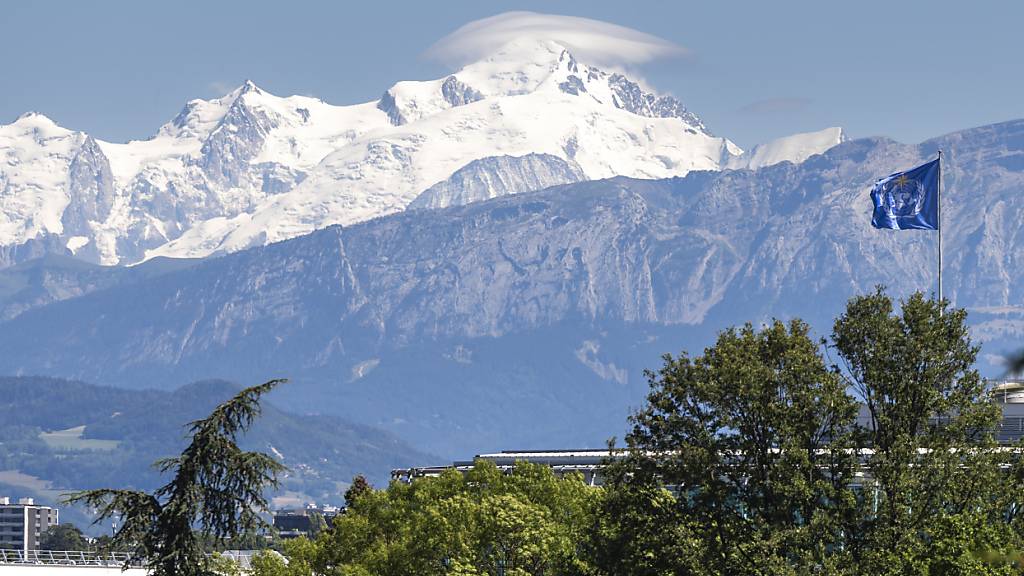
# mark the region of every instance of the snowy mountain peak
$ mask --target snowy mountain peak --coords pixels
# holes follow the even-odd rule
[[[463,67],[456,75],[488,96],[525,94],[534,91],[557,70],[561,64],[575,61],[565,46],[553,41],[522,38],[507,43],[487,57]]]
[[[60,234],[64,232],[61,217],[69,203],[66,192],[72,165],[79,150],[87,139],[85,135],[59,126],[43,114],[31,112],[22,115],[12,124],[0,127],[0,246],[15,246],[49,234]],[[0,267],[5,264],[0,258]]]
[[[218,98],[191,100],[151,138],[120,144],[98,141],[59,127],[41,115],[24,116],[12,125],[0,126],[0,268],[11,263],[1,248],[39,239],[88,260],[105,264],[132,263],[156,256],[197,257],[229,252],[292,237],[333,224],[347,225],[403,210],[426,191],[418,206],[440,207],[526,191],[555,184],[612,177],[663,178],[731,166],[743,152],[726,138],[716,137],[675,97],[657,93],[623,73],[588,65],[559,42],[522,37],[440,79],[395,83],[375,102],[338,107],[307,96],[275,96],[249,80]],[[798,160],[822,150],[838,135],[809,136],[760,149],[757,161]]]
[[[60,126],[50,118],[41,113],[34,111],[30,111],[20,115],[10,126],[17,130],[36,132],[39,137],[51,137],[67,135],[73,132]]]
[[[229,105],[233,104],[249,94],[260,95],[266,94],[252,80],[246,79],[242,84],[216,100],[225,102]]]
[[[384,112],[393,125],[400,126],[426,118],[449,109],[486,99],[519,96],[535,93],[547,93],[552,98],[578,97],[588,102],[623,110],[635,115],[653,118],[679,118],[691,129],[703,134],[711,135],[701,120],[674,97],[655,93],[621,73],[608,71],[580,62],[567,47],[555,41],[527,37],[511,41],[488,56],[466,66],[446,78],[433,81],[415,81],[399,82],[386,91],[377,103],[377,108]]]
[[[26,122],[30,122],[37,118],[44,118],[49,119],[42,114],[36,111],[28,111],[18,116],[14,123],[15,124]]]
[[[258,93],[262,93],[262,90],[250,79],[246,79],[242,85],[237,91],[240,94],[244,94],[252,92]]]
[[[495,97],[520,95],[532,92],[552,76],[568,53],[564,47],[554,42],[529,40],[524,39],[510,42],[489,56],[469,65],[442,79],[430,81],[405,81],[396,83],[383,94],[376,106],[386,114],[393,125],[399,126],[428,117],[448,109]]]
[[[465,67],[456,75],[486,94],[490,92],[511,95],[539,90],[556,90],[565,94],[582,97],[641,116],[656,118],[678,118],[699,131],[710,135],[702,121],[674,97],[655,93],[619,72],[605,70],[579,61],[568,48],[554,41],[525,38],[506,44],[492,56]]]
[[[819,131],[795,134],[770,141],[756,146],[745,155],[729,160],[727,167],[735,169],[740,168],[756,169],[786,161],[797,163],[802,162],[812,155],[819,154],[845,141],[846,137],[842,127],[831,127]]]
[[[279,98],[268,93],[261,89],[251,80],[246,80],[242,85],[221,97],[208,100],[196,99],[189,101],[175,118],[161,128],[158,135],[163,135],[178,138],[192,138],[203,139],[209,135],[229,112],[233,106],[238,107],[255,104],[266,99],[279,100]]]

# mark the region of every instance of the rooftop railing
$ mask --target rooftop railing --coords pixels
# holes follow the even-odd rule
[[[0,549],[0,564],[80,566],[99,566],[120,567],[128,563],[132,566],[141,566],[140,562],[132,559],[130,554],[121,552],[109,552],[103,553],[83,551],[66,551],[32,550],[27,551],[20,550]]]
[[[126,565],[133,567],[143,567],[142,560],[124,552],[53,551],[47,550],[32,550],[25,552],[19,549],[0,549],[0,565],[36,565],[122,567]],[[216,555],[232,560],[242,569],[247,569],[251,566],[252,551],[229,550],[216,553]]]

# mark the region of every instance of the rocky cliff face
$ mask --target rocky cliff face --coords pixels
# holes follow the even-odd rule
[[[784,163],[754,171],[696,172],[681,178],[651,181],[622,178],[573,184],[435,211],[410,211],[345,228],[333,227],[299,238],[200,263],[189,269],[25,312],[0,327],[0,372],[51,374],[130,385],[171,385],[187,379],[218,376],[244,381],[286,375],[299,381],[290,402],[305,409],[333,411],[416,438],[433,451],[447,455],[513,446],[598,445],[609,435],[620,433],[627,407],[643,400],[642,368],[656,366],[660,353],[700,348],[727,325],[800,315],[824,335],[847,298],[884,283],[896,295],[935,290],[936,234],[927,232],[896,232],[871,229],[868,189],[875,178],[932,158],[940,146],[944,152],[945,295],[971,312],[975,333],[990,355],[1010,349],[1024,332],[1020,234],[1024,221],[1024,120],[963,131],[912,147],[883,139],[852,140],[799,164]]]
[[[250,187],[255,183],[243,181],[244,177],[248,175],[250,165],[262,150],[269,133],[277,127],[278,123],[271,115],[270,111],[246,104],[246,94],[262,92],[254,84],[246,83],[228,108],[226,113],[217,126],[204,142],[200,150],[200,156],[196,161],[211,181],[227,188],[243,186]]]
[[[679,118],[696,130],[705,131],[707,130],[700,118],[686,109],[680,101],[670,96],[659,95],[644,91],[637,83],[630,80],[621,74],[616,73],[608,76],[608,84],[614,95],[614,102],[616,106],[638,115],[659,118]]]
[[[113,206],[115,193],[113,177],[108,160],[94,139],[86,136],[85,141],[72,158],[69,167],[69,196],[72,200],[63,213],[64,234],[81,234],[88,233],[88,222],[105,220],[109,216]]]

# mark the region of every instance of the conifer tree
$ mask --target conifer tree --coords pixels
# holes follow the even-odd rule
[[[269,455],[241,450],[236,443],[237,436],[248,429],[261,412],[260,398],[285,380],[277,379],[242,390],[236,396],[216,407],[208,417],[188,424],[191,441],[179,456],[160,460],[155,464],[161,472],[173,475],[169,482],[152,493],[132,490],[100,489],[83,491],[67,495],[66,502],[84,504],[98,510],[98,521],[111,518],[120,518],[120,526],[111,543],[132,551],[135,558],[142,560],[155,576],[196,576],[210,574],[210,567],[202,541],[203,537],[223,538],[234,536],[267,526],[258,514],[268,508],[264,490],[278,485],[278,475],[286,469]]]

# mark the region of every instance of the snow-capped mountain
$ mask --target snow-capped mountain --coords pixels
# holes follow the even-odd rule
[[[248,82],[220,99],[191,101],[150,139],[115,145],[60,127],[41,115],[29,113],[0,131],[0,267],[45,252],[61,252],[102,264],[135,263],[154,256],[198,257],[237,250],[295,236],[333,224],[350,224],[402,210],[419,197],[418,207],[443,207],[556,184],[622,175],[638,178],[681,176],[691,171],[756,166],[783,160],[799,161],[838,142],[838,137],[803,137],[772,148],[751,164],[733,143],[710,133],[700,119],[673,97],[654,93],[622,74],[585,65],[558,43],[520,39],[446,77],[431,81],[400,82],[386,90],[378,101],[339,107],[306,96],[276,97]]]
[[[879,138],[851,140],[796,165],[786,162],[756,170],[694,172],[682,178],[647,180],[621,178],[577,183],[436,210],[405,211],[351,226],[332,227],[279,243],[191,263],[152,261],[136,267],[69,266],[69,259],[28,263],[0,272],[0,328],[0,373],[53,375],[130,387],[172,387],[198,378],[219,377],[247,383],[282,374],[294,382],[282,392],[295,409],[336,414],[398,433],[435,453],[452,456],[506,447],[596,446],[620,431],[628,409],[644,399],[643,369],[659,366],[661,353],[704,349],[724,327],[799,316],[824,336],[849,297],[885,284],[895,297],[935,289],[936,236],[933,232],[878,230],[871,227],[869,189],[876,176],[927,161],[943,150],[945,296],[968,310],[974,341],[985,348],[978,368],[995,377],[1004,369],[988,357],[1019,349],[1024,326],[1024,198],[1024,119],[952,133],[914,146]],[[480,171],[463,172],[467,183]]]
[[[0,128],[0,244],[6,248],[0,252],[0,263],[18,256],[38,256],[32,245],[46,243],[42,251],[57,247],[43,238],[55,232],[62,233],[68,246],[77,247],[81,245],[81,236],[88,220],[101,220],[109,217],[113,200],[113,188],[110,167],[96,141],[86,135],[61,128],[41,114],[30,112],[20,117],[12,124]]]

